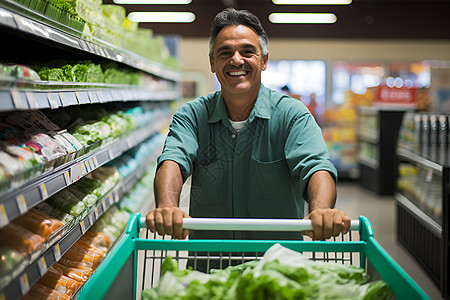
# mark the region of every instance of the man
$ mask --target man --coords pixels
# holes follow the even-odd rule
[[[302,239],[301,233],[259,232],[223,232],[195,231],[191,233],[182,229],[182,217],[273,218],[304,218],[304,200],[309,203],[309,214],[305,217],[312,220],[313,231],[304,233],[318,240],[348,232],[351,219],[343,212],[334,208],[336,193],[335,186],[336,170],[329,160],[327,149],[320,130],[309,111],[300,101],[264,87],[261,83],[261,72],[266,69],[268,60],[267,37],[257,17],[247,11],[238,11],[234,9],[225,9],[216,16],[211,27],[210,44],[210,66],[221,84],[221,90],[184,104],[174,115],[162,154],[158,159],[158,168],[155,178],[155,193],[157,208],[148,213],[146,220],[151,231],[171,235],[176,239],[185,238],[189,233],[191,238],[260,239]],[[178,207],[183,182],[192,175],[189,215]]]

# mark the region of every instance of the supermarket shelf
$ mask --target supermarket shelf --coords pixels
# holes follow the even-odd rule
[[[379,161],[376,159],[369,157],[361,155],[360,155],[358,159],[358,162],[374,169],[378,168],[379,164]]]
[[[33,90],[13,88],[4,89],[0,89],[0,111],[24,110],[33,109],[45,109],[49,108],[54,109],[76,105],[84,104],[103,103],[121,101],[172,101],[180,97],[180,92],[175,90],[159,91],[143,88],[138,88],[127,86],[127,88],[83,88],[87,84],[82,84],[78,89],[74,89],[75,84],[66,84],[57,82],[60,87],[58,90]],[[66,87],[70,90],[65,89]]]
[[[395,193],[395,198],[399,204],[400,204],[408,211],[418,218],[424,226],[425,226],[432,232],[439,237],[442,236],[442,226],[440,225],[435,221],[427,215],[407,198],[403,195],[399,193]]]
[[[20,299],[38,279],[55,263],[64,255],[67,251],[105,212],[122,198],[138,181],[142,177],[146,170],[148,164],[142,164],[130,175],[119,183],[96,203],[79,223],[75,224],[70,231],[50,247],[39,257],[34,261],[18,276],[9,283],[0,293],[0,299]]]
[[[28,9],[13,1],[3,0],[4,4],[8,5],[11,9],[0,7],[0,26],[19,31],[28,35],[34,38],[39,38],[75,49],[80,50],[111,60],[126,64],[132,67],[139,69],[168,80],[178,81],[182,78],[179,72],[166,69],[162,64],[151,61],[130,51],[118,47],[95,38],[90,41],[80,38],[78,33],[64,25],[56,22],[36,12],[32,12]],[[24,11],[36,17],[34,19],[30,17],[22,15],[15,11]]]
[[[150,137],[159,131],[157,126],[149,126],[140,129],[121,139],[115,142],[94,152],[69,163],[54,171],[49,174],[45,174],[21,186],[17,187],[3,195],[0,204],[0,226],[4,226],[12,220],[22,214],[35,205],[39,203],[80,179],[94,170],[117,157]]]
[[[443,166],[429,160],[423,157],[412,151],[399,147],[397,147],[397,156],[401,159],[416,163],[428,168],[432,169],[432,170],[441,175],[442,175],[443,171]]]
[[[379,142],[379,136],[376,134],[375,133],[373,134],[361,132],[358,132],[358,136],[357,134],[358,140],[366,142],[373,144],[378,144]]]

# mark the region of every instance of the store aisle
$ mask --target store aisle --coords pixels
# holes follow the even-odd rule
[[[338,198],[336,207],[345,211],[352,219],[356,219],[360,215],[366,216],[370,221],[374,230],[375,238],[382,246],[393,258],[418,284],[433,300],[443,299],[438,288],[404,247],[397,241],[396,232],[396,210],[395,201],[393,196],[378,196],[374,193],[360,186],[355,182],[348,182],[344,181],[337,184]]]

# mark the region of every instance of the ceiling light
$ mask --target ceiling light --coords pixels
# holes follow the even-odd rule
[[[273,0],[271,1],[275,4],[282,5],[346,5],[350,4],[353,0]]]
[[[315,23],[324,24],[329,24],[334,23],[338,20],[335,14],[329,13],[273,13],[269,15],[270,22],[274,23],[283,24],[317,24]]]
[[[190,23],[194,21],[196,17],[194,13],[190,12],[131,12],[127,17],[132,21],[141,23],[145,22],[154,23]]]
[[[114,0],[112,1],[116,4],[170,4],[189,4],[193,1],[191,0]]]

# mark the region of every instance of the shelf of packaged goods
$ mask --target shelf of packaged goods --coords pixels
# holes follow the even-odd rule
[[[373,169],[375,169],[379,167],[379,161],[376,159],[366,156],[360,154],[358,158],[358,162],[367,166]]]
[[[415,152],[405,149],[401,147],[397,147],[397,157],[401,159],[415,164],[419,164],[424,167],[431,169],[436,173],[442,175],[443,170],[443,166],[436,163],[427,159],[420,155]]]
[[[0,226],[4,226],[18,216],[24,213],[30,208],[43,201],[70,185],[99,167],[103,165],[157,133],[160,127],[155,125],[142,128],[133,132],[127,136],[95,151],[72,161],[52,171],[48,174],[46,173],[33,180],[11,190],[1,196],[0,205]]]
[[[53,244],[48,247],[44,253],[30,263],[21,274],[14,278],[4,289],[0,291],[0,299],[10,300],[11,299],[20,299],[29,289],[53,264],[57,262],[76,241],[113,205],[118,202],[121,198],[133,188],[146,171],[147,164],[143,163],[127,177],[119,182],[115,187],[97,201],[85,214],[86,216],[76,224],[63,236],[59,239],[53,240]]]
[[[437,236],[441,236],[442,234],[442,226],[439,224],[429,216],[426,214],[406,197],[400,193],[395,193],[395,197],[398,203],[402,205],[405,209],[414,215],[421,221],[421,223]]]
[[[24,88],[0,88],[0,111],[28,110],[29,109],[45,109],[49,108],[54,109],[83,104],[106,103],[110,102],[143,101],[172,101],[180,98],[180,92],[176,90],[170,90],[162,91],[143,88],[139,88],[127,86],[127,88],[117,88],[81,88],[81,86],[86,87],[87,84],[80,84],[78,89],[73,89],[76,85],[61,82],[58,89],[52,90],[32,90]],[[43,85],[45,88],[49,85]]]
[[[128,50],[113,45],[93,37],[89,41],[80,37],[81,33],[47,18],[47,17],[36,12],[32,12],[19,4],[12,1],[5,0],[4,4],[0,8],[0,27],[19,31],[31,37],[53,42],[68,47],[78,50],[83,51],[111,60],[119,62],[144,71],[167,80],[178,81],[182,78],[179,72],[168,69],[161,64],[147,59]],[[15,11],[27,11],[27,15],[31,15],[35,17],[25,16]],[[4,7],[8,3],[8,8]],[[13,7],[13,11],[10,7]]]
[[[378,144],[379,142],[379,137],[378,135],[374,133],[362,132],[358,132],[357,137],[359,141],[363,141],[366,142],[373,144]]]

